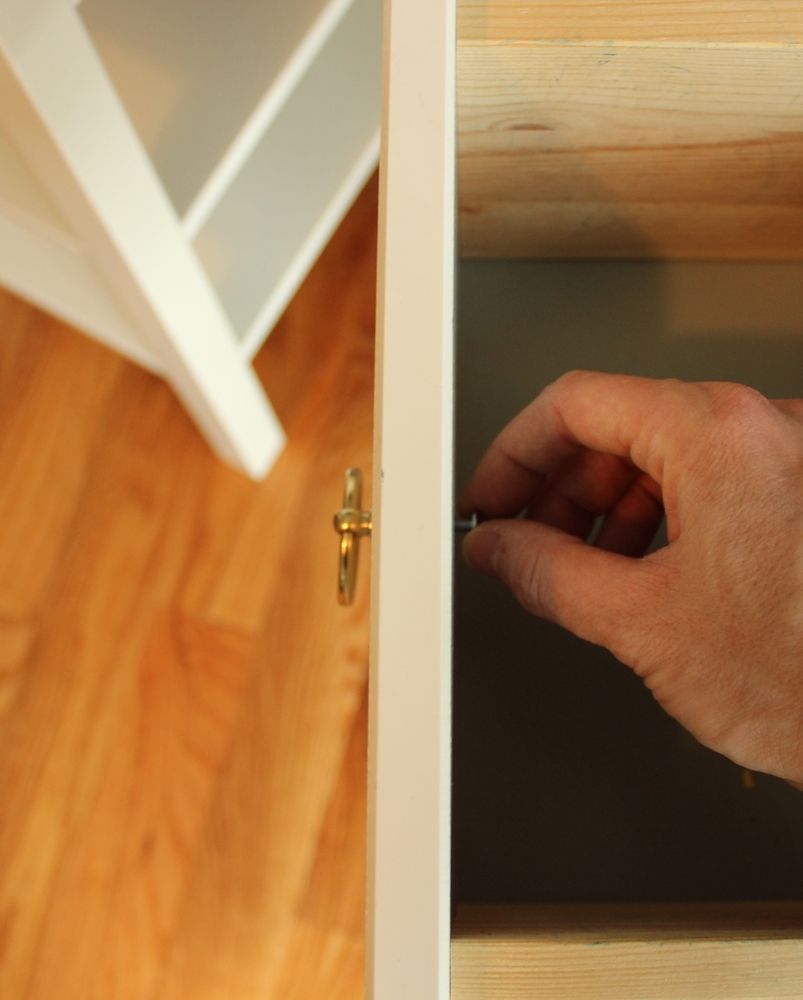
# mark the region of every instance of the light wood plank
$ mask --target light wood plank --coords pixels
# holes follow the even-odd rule
[[[294,926],[275,993],[284,1000],[303,1000],[320,997],[348,1000],[364,997],[364,947],[365,911],[363,894],[357,890],[365,883],[364,845],[366,820],[365,769],[367,748],[368,694],[366,687],[359,712],[356,717],[335,791],[326,813],[313,864],[306,880],[306,886],[295,916]]]
[[[4,362],[0,370],[0,462],[6,482],[16,482],[17,488],[0,490],[0,518],[4,527],[0,556],[0,579],[7,582],[0,592],[0,615],[6,618],[35,615],[40,611],[48,583],[58,568],[58,557],[67,541],[97,445],[97,425],[108,408],[123,363],[90,343],[76,343],[74,335],[57,329],[52,321],[8,295],[2,294],[0,304]]]
[[[368,688],[366,684],[345,751],[339,776],[322,825],[313,864],[306,879],[305,889],[297,910],[298,921],[321,928],[335,928],[342,935],[362,944],[365,927],[365,907],[364,894],[356,889],[365,883],[366,866],[363,847],[366,825],[366,785],[364,781],[367,751],[368,707]]]
[[[0,556],[0,718],[13,703],[25,673],[25,665],[43,616],[47,613],[49,592],[58,577],[60,565],[99,442],[97,431],[123,364],[115,357],[67,331],[57,331],[52,321],[10,295],[0,294],[0,323],[3,333],[0,355],[0,458],[4,487],[0,487],[0,517],[3,527]]]
[[[592,257],[661,257],[703,259],[799,259],[803,254],[803,141],[801,137],[803,49],[796,41],[770,46],[709,47],[673,40],[659,46],[636,41],[497,41],[496,45],[463,41],[459,48],[458,159],[461,251],[468,256]],[[542,24],[532,4],[516,15],[530,17],[534,36]]]
[[[254,998],[285,998],[290,957],[301,949],[309,962],[308,938],[332,940],[335,951],[342,946],[345,981],[358,988],[353,971],[357,944],[348,916],[363,907],[364,883],[355,877],[342,886],[345,927],[333,909],[317,910],[314,922],[304,918],[314,881],[322,877],[320,836],[361,706],[367,674],[368,557],[362,564],[357,603],[346,611],[335,603],[336,544],[330,517],[341,501],[343,471],[348,463],[371,469],[376,187],[360,202],[301,292],[290,313],[271,337],[260,365],[289,430],[289,444],[271,480],[282,483],[284,495],[273,524],[251,535],[255,544],[269,548],[275,592],[262,612],[256,671],[230,758],[199,849],[181,917],[155,997],[159,1000]],[[234,582],[209,594],[217,613],[232,614],[238,585]],[[306,403],[297,394],[305,379],[300,363],[313,350],[317,362],[306,387]],[[327,964],[331,976],[339,966],[329,950]]]
[[[362,943],[345,936],[302,925],[295,930],[286,950],[288,957],[283,967],[282,975],[273,994],[283,1000],[310,1000],[324,997],[328,1000],[357,1000],[363,996],[364,949]]]
[[[526,997],[535,1000],[675,1000],[710,1000],[714,997],[743,1000],[798,1000],[803,982],[803,903],[619,905],[460,906],[456,915],[452,947],[452,1000],[512,1000]]]
[[[37,933],[35,959],[28,970],[27,989],[30,996],[57,996],[70,1000],[100,1000],[109,996],[148,997],[161,967],[163,947],[174,927],[185,884],[187,870],[213,795],[222,763],[232,739],[250,671],[252,642],[247,634],[210,626],[167,612],[154,612],[137,659],[115,663],[116,681],[103,692],[103,715],[115,728],[107,737],[108,762],[97,761],[99,779],[80,819],[80,836],[71,836],[68,827],[47,847],[62,847]],[[41,829],[29,847],[35,851],[45,848]],[[87,724],[86,737],[92,739],[91,722]]]
[[[458,0],[458,31],[460,40],[493,44],[501,42],[525,43],[533,41],[550,41],[681,42],[708,45],[778,45],[803,44],[803,9],[797,0],[778,0],[769,4],[758,0],[640,0],[639,4],[620,0],[565,0],[561,2],[537,0]]]
[[[281,404],[292,441],[272,477],[258,485],[216,462],[165,385],[9,296],[0,297],[4,332],[0,352],[0,509],[10,528],[0,542],[0,758],[0,995],[22,1000],[181,997],[286,996],[269,985],[287,981],[294,956],[325,953],[326,982],[339,984],[337,997],[358,996],[361,981],[364,832],[364,703],[367,672],[367,558],[359,603],[346,613],[336,604],[336,539],[331,527],[345,466],[356,461],[370,469],[376,210],[376,185],[362,198],[257,363]],[[348,836],[329,827],[349,816]]]
[[[88,494],[71,524],[44,616],[12,711],[7,711],[0,739],[0,781],[5,789],[0,844],[1,867],[0,909],[5,927],[0,993],[24,997],[38,960],[61,870],[91,826],[94,803],[115,755],[116,743],[154,604],[160,604],[181,566],[158,562],[163,522],[155,513],[168,504],[179,483],[174,477],[152,478],[152,463],[173,459],[178,475],[182,464],[175,452],[187,438],[188,424],[174,418],[175,408],[168,392],[143,373],[134,373],[136,383],[125,404],[118,393],[102,415],[107,434],[96,452],[87,485]],[[61,996],[71,992],[56,963],[42,995],[52,995],[56,976]],[[81,925],[73,922],[67,933],[82,934]],[[76,987],[84,970],[77,968]]]

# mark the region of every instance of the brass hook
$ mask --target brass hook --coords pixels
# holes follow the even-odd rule
[[[356,586],[359,546],[359,538],[370,536],[372,529],[372,512],[362,510],[362,472],[357,468],[348,468],[345,474],[343,508],[334,515],[334,529],[340,535],[339,552],[338,587],[338,600],[341,605],[350,605],[353,601]]]
[[[361,509],[363,476],[358,468],[348,468],[345,474],[343,508],[334,515],[334,529],[339,535],[338,599],[340,604],[349,605],[353,602],[356,586],[359,546],[360,538],[370,536],[372,532],[372,513]],[[471,514],[468,518],[454,520],[454,529],[456,533],[467,533],[477,526],[478,519],[476,514]]]

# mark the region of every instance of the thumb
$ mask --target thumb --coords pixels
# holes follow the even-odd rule
[[[499,579],[508,587],[526,610],[560,624],[581,637],[616,651],[627,648],[626,635],[642,607],[645,615],[650,604],[643,601],[643,591],[649,571],[643,561],[606,552],[550,526],[525,520],[487,521],[466,535],[463,546],[464,558],[471,567]]]

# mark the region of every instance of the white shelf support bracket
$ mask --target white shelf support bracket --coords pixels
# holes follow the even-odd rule
[[[215,451],[228,463],[256,479],[266,474],[284,444],[284,434],[258,380],[242,353],[231,325],[185,237],[174,211],[89,38],[76,8],[66,0],[4,0],[0,10],[0,121],[69,224],[105,283],[110,287],[142,339],[143,348],[157,360],[167,379]]]

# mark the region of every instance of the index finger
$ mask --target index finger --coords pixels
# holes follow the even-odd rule
[[[482,458],[459,503],[462,510],[497,517],[513,517],[527,505],[548,475],[582,447],[626,458],[660,484],[663,477],[663,465],[672,443],[681,444],[693,430],[700,388],[674,380],[659,380],[630,376],[578,371],[568,373],[549,386],[504,428]]]

